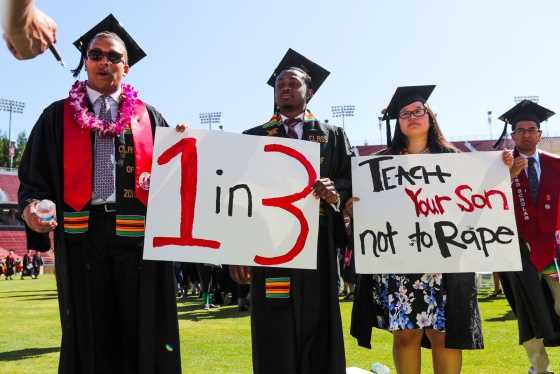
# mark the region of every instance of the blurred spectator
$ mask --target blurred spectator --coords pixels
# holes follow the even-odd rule
[[[353,300],[356,277],[355,266],[354,261],[353,250],[351,246],[347,246],[344,250],[341,257],[341,273],[344,284],[343,294],[345,300]]]
[[[44,265],[43,260],[41,255],[39,251],[35,251],[35,253],[32,259],[33,272],[33,276],[36,280],[37,279],[41,272],[41,267]]]
[[[21,280],[23,280],[25,276],[33,277],[33,270],[32,255],[30,250],[29,249],[25,255],[24,254],[23,261],[21,275]]]
[[[215,265],[207,264],[196,264],[199,276],[201,288],[201,293],[204,305],[204,309],[207,310],[214,308],[219,307],[218,300],[215,300],[216,292],[219,288],[217,286],[217,269],[221,269],[221,267]]]
[[[175,290],[176,296],[177,298],[181,298],[185,295],[184,280],[181,264],[180,262],[174,262],[175,282]]]
[[[15,265],[16,267],[15,260],[14,251],[10,249],[8,256],[6,256],[5,261],[5,274],[6,280],[12,280],[15,272]]]

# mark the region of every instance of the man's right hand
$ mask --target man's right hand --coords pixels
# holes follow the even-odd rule
[[[39,202],[38,200],[34,200],[26,206],[23,212],[22,217],[25,222],[29,228],[36,232],[41,233],[46,233],[53,230],[57,227],[57,222],[55,217],[49,221],[43,221],[36,215],[37,206]]]
[[[4,37],[8,48],[13,55],[19,60],[30,59],[42,53],[56,42],[57,25],[53,19],[34,6],[32,2],[21,2],[26,4],[22,5],[15,2],[10,6],[16,8],[11,10],[7,24]]]
[[[250,270],[248,266],[230,265],[229,268],[229,272],[231,277],[236,283],[241,284],[250,284],[251,282]]]
[[[511,179],[516,177],[528,166],[528,162],[526,158],[520,157],[518,157],[514,159],[513,164],[510,170]]]

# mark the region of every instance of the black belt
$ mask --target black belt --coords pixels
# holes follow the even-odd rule
[[[118,211],[117,210],[117,204],[115,203],[105,203],[107,204],[91,205],[90,210],[93,212],[104,212],[109,213]]]

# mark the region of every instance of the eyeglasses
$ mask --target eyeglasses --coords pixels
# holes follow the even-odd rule
[[[513,131],[512,130],[512,134],[524,135],[525,134],[531,135],[533,136],[537,134],[541,133],[541,130],[537,128],[532,128],[526,129],[520,128]]]
[[[98,49],[92,49],[87,52],[87,56],[90,60],[95,61],[101,61],[104,57],[108,58],[106,59],[113,64],[117,64],[121,62],[123,57],[123,54],[113,51],[111,51],[107,53],[105,53]]]
[[[403,111],[399,113],[399,118],[402,119],[410,119],[413,115],[415,118],[419,118],[425,115],[427,111],[427,109],[425,108],[419,108],[412,111]]]

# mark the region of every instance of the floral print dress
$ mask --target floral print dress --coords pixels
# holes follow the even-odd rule
[[[388,319],[388,329],[392,331],[398,330],[421,329],[429,328],[445,332],[445,313],[446,295],[445,290],[442,286],[442,273],[436,273],[432,274],[384,274],[376,276],[377,290],[374,294],[377,304],[387,309]]]

